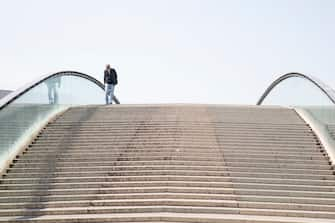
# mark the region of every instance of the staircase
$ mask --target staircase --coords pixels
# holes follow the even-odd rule
[[[23,154],[17,157],[5,175],[0,180],[0,222],[72,223],[87,222],[190,222],[268,223],[335,222],[335,177],[333,169],[322,146],[310,128],[298,116],[293,110],[279,107],[241,106],[162,105],[158,106],[134,106],[122,105],[118,106],[94,106],[78,107],[70,109],[47,126]]]

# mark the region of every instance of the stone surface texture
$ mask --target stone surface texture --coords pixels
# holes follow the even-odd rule
[[[334,171],[322,146],[307,124],[291,109],[268,106],[174,105],[114,105],[110,106],[85,106],[72,108],[47,125],[25,152],[15,159],[5,175],[0,178],[0,222],[72,223],[87,222],[215,222],[244,223],[270,223],[335,222],[335,178]]]

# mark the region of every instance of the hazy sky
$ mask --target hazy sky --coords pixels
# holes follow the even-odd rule
[[[294,71],[313,75],[335,88],[335,0],[329,0],[141,0],[77,0],[12,0],[8,1],[0,0],[0,89],[15,89],[39,76],[63,70],[75,70],[91,75],[102,81],[104,65],[109,63],[116,68],[119,76],[119,84],[116,90],[117,95],[123,103],[169,103],[174,102],[234,104],[254,104],[268,85],[280,75]]]

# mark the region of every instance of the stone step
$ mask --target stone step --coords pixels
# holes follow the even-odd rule
[[[177,121],[168,121],[166,120],[160,121],[130,120],[132,121],[127,120],[122,122],[111,122],[105,119],[103,122],[88,120],[83,121],[79,122],[73,121],[65,121],[57,118],[57,122],[53,122],[48,125],[48,131],[54,128],[58,129],[67,128],[72,129],[76,129],[84,128],[90,130],[95,128],[102,129],[108,129],[109,126],[113,129],[127,128],[126,129],[132,128],[136,130],[140,129],[144,130],[167,127],[181,129],[185,128],[191,130],[203,130],[208,129],[212,130],[214,128],[231,129],[236,128],[244,130],[252,127],[262,129],[274,129],[278,128],[291,130],[292,129],[305,130],[309,129],[305,123],[293,124],[267,123],[251,123],[223,122],[218,121],[208,122],[186,122],[182,120]]]
[[[224,146],[202,146],[198,145],[194,146],[189,146],[177,145],[171,146],[162,144],[157,146],[149,145],[128,145],[128,146],[112,144],[108,145],[55,145],[41,146],[37,144],[33,147],[34,152],[39,153],[45,153],[58,151],[61,149],[62,152],[88,152],[121,151],[137,151],[141,152],[160,151],[164,151],[177,150],[181,151],[194,152],[222,152],[227,150],[227,152],[232,151],[239,151],[248,153],[249,152],[256,152],[260,153],[265,152],[296,153],[319,153],[324,150],[320,147],[316,146],[306,147],[291,147],[283,148],[275,146],[264,147],[258,146],[259,147],[243,146],[244,147],[232,145],[223,147]],[[28,148],[28,151],[32,151],[31,144]]]
[[[213,194],[224,194],[229,195],[233,194],[244,197],[245,196],[267,196],[271,197],[275,196],[284,197],[320,198],[331,199],[335,199],[335,194],[331,192],[305,191],[272,190],[259,189],[219,188],[214,188],[195,187],[191,185],[187,187],[159,186],[161,187],[134,187],[112,188],[101,187],[99,188],[71,188],[67,189],[45,188],[26,188],[6,190],[0,190],[0,196],[37,196],[60,195],[104,194],[133,193],[164,193],[168,192],[173,193],[190,193]]]
[[[250,202],[264,202],[283,203],[306,204],[329,205],[335,205],[335,199],[315,198],[296,197],[254,196],[243,196],[243,197],[231,194],[202,194],[198,193],[194,194],[190,193],[171,193],[167,192],[163,193],[151,193],[139,193],[117,194],[90,194],[68,195],[57,195],[35,196],[16,196],[0,197],[0,203],[9,203],[13,202],[18,203],[41,202],[52,202],[59,201],[57,202],[68,201],[97,200],[107,200],[134,199],[193,199],[216,200],[230,200]]]
[[[42,131],[48,133],[53,133],[55,132],[61,134],[67,131],[70,132],[83,132],[87,133],[102,132],[134,132],[140,130],[140,133],[154,133],[161,132],[172,133],[176,132],[205,133],[209,134],[215,131],[222,133],[235,133],[240,132],[245,133],[249,133],[256,130],[256,134],[262,133],[266,133],[268,134],[277,132],[280,134],[287,134],[291,133],[300,134],[304,133],[307,134],[312,134],[311,129],[306,126],[287,126],[265,125],[257,125],[249,124],[237,126],[238,125],[230,125],[226,123],[220,125],[161,125],[157,124],[153,125],[142,125],[140,126],[129,123],[126,125],[109,125],[106,123],[99,126],[98,124],[94,125],[91,124],[89,125],[83,123],[82,125],[77,125],[77,123],[73,123],[65,125],[57,125],[57,127],[54,123],[50,123],[47,128]]]
[[[310,211],[331,212],[335,212],[335,205],[327,205],[305,204],[284,203],[264,202],[234,201],[236,200],[223,200],[215,199],[217,200],[194,199],[178,198],[180,199],[158,198],[140,198],[136,199],[114,199],[110,200],[106,199],[102,200],[90,200],[68,201],[54,201],[40,202],[18,203],[8,203],[6,204],[0,203],[0,210],[11,209],[34,209],[57,208],[93,207],[103,207],[126,206],[181,206],[204,207],[222,207],[245,208],[277,209],[282,210],[290,210]]]
[[[169,120],[163,119],[167,116],[162,116],[157,120],[147,120],[144,118],[139,117],[139,119],[133,120],[112,120],[114,121],[106,120],[94,120],[90,119],[74,121],[70,119],[67,120],[58,118],[56,122],[52,122],[48,125],[51,127],[55,127],[59,128],[63,127],[72,128],[89,127],[106,128],[106,126],[111,126],[115,128],[141,128],[150,127],[150,129],[161,127],[178,127],[183,128],[196,129],[216,127],[223,127],[221,128],[230,127],[238,127],[238,128],[251,126],[255,126],[259,128],[266,128],[270,127],[277,128],[288,128],[293,129],[300,128],[304,129],[308,128],[306,123],[302,122],[298,123],[279,123],[271,122],[273,123],[259,122],[242,122],[230,121],[210,120],[199,120],[193,121],[184,119],[180,120]],[[122,115],[119,117],[117,118],[122,118]]]
[[[123,178],[129,178],[129,180],[138,178],[161,177],[172,177],[176,179],[183,177],[187,177],[187,179],[193,178],[194,179],[198,178],[199,180],[204,179],[215,179],[221,181],[227,181],[225,178],[230,181],[239,182],[245,181],[260,182],[284,182],[288,184],[295,184],[328,185],[335,185],[335,176],[330,175],[309,175],[299,174],[277,173],[242,172],[232,171],[214,171],[196,170],[198,171],[190,170],[145,170],[147,171],[139,170],[132,170],[134,171],[124,170],[119,171],[113,170],[96,171],[76,172],[57,172],[51,169],[49,172],[39,173],[24,173],[18,174],[12,173],[8,173],[0,182],[8,182],[17,178],[28,180],[33,178],[38,179],[49,179],[62,178],[67,179],[96,178],[96,180],[106,177]]]
[[[98,133],[90,134],[80,131],[78,133],[72,132],[68,132],[68,134],[63,136],[56,134],[48,133],[48,135],[42,133],[37,136],[35,140],[48,141],[52,142],[67,139],[82,141],[97,141],[101,138],[101,141],[111,141],[116,138],[121,141],[134,140],[141,140],[150,139],[158,141],[160,140],[165,141],[178,140],[198,140],[211,141],[217,138],[223,141],[236,141],[241,140],[253,142],[254,141],[276,142],[280,143],[284,142],[299,143],[299,139],[300,140],[305,143],[314,143],[319,141],[315,136],[311,135],[307,137],[303,135],[291,134],[276,136],[256,135],[257,134],[250,135],[241,133],[237,133],[228,135],[223,133],[213,132],[216,135],[190,134],[185,134],[179,131],[178,134],[174,133],[166,134],[168,133],[160,133],[156,131],[155,133],[147,134],[138,133],[138,131],[131,132],[127,131],[118,131],[114,133],[109,130],[109,134],[104,134],[100,136]],[[101,131],[100,134],[104,132]],[[73,137],[68,137],[71,135]]]
[[[321,160],[301,160],[291,159],[271,158],[237,157],[227,157],[219,156],[215,157],[189,156],[176,156],[143,156],[125,157],[121,156],[115,157],[99,157],[73,158],[69,157],[59,158],[52,158],[44,160],[36,158],[37,159],[31,159],[25,158],[15,159],[13,163],[31,163],[40,164],[53,162],[54,163],[64,163],[99,162],[109,162],[113,161],[117,162],[128,161],[164,161],[168,160],[179,161],[191,161],[220,162],[225,163],[234,162],[243,163],[243,162],[252,164],[253,163],[263,163],[294,164],[303,164],[307,165],[311,164],[318,165],[329,165],[329,161],[325,159]]]
[[[234,167],[234,163],[239,163],[247,165],[256,165],[260,163],[264,164],[295,165],[300,165],[304,168],[308,165],[318,166],[323,165],[328,165],[330,161],[324,160],[295,160],[287,159],[289,160],[279,159],[272,159],[250,158],[247,157],[245,158],[215,157],[202,157],[198,156],[192,157],[166,156],[148,157],[142,156],[144,157],[110,157],[98,158],[94,157],[80,158],[71,158],[39,159],[41,160],[35,159],[32,160],[28,159],[15,159],[13,162],[17,165],[25,164],[38,165],[48,164],[46,163],[57,165],[65,165],[68,163],[77,163],[78,165],[82,163],[87,163],[87,164],[100,162],[103,163],[109,163],[113,162],[115,166],[120,164],[118,163],[124,163],[128,162],[131,165],[138,163],[161,162],[167,161],[176,162],[198,162],[221,163],[220,166],[225,165],[229,166],[228,163],[232,163]]]
[[[136,136],[140,136],[142,138],[149,136],[155,135],[164,137],[169,136],[174,136],[178,137],[185,136],[219,137],[221,138],[240,137],[252,138],[257,137],[272,138],[274,139],[287,137],[289,139],[299,138],[308,139],[317,139],[312,131],[308,129],[304,130],[280,129],[275,128],[269,129],[259,129],[251,128],[247,129],[235,128],[237,129],[231,128],[225,130],[218,128],[202,129],[198,131],[196,130],[179,128],[170,128],[142,129],[139,132],[138,129],[116,129],[110,126],[103,129],[87,129],[85,128],[72,130],[70,129],[49,129],[50,127],[41,131],[39,137],[68,137],[69,134],[73,134],[74,137],[86,135],[89,136],[97,136],[102,135],[103,137],[110,136],[114,136],[133,137],[136,132]]]
[[[146,165],[142,166],[104,166],[82,167],[53,167],[52,169],[55,175],[62,174],[66,175],[67,174],[78,174],[94,172],[122,171],[129,172],[136,171],[134,172],[145,171],[206,171],[210,176],[212,172],[222,171],[237,172],[248,174],[258,174],[266,176],[269,174],[272,176],[282,176],[280,175],[288,176],[289,179],[292,174],[294,177],[299,176],[310,175],[312,178],[315,175],[334,175],[334,171],[330,169],[329,170],[301,169],[268,168],[239,167],[225,166],[196,166],[188,165],[190,166],[182,165]],[[10,173],[11,176],[15,176],[15,174],[22,175],[26,176],[30,174],[49,174],[54,175],[50,172],[50,168],[21,168],[14,165],[12,168],[8,169],[7,173]],[[321,176],[316,176],[317,180]]]
[[[265,129],[267,128],[276,129],[274,128],[283,129],[300,129],[305,130],[309,129],[307,124],[303,123],[291,124],[269,123],[238,122],[222,122],[218,120],[211,122],[186,122],[182,120],[176,121],[178,120],[172,121],[164,120],[160,121],[148,120],[128,120],[121,122],[112,122],[107,120],[104,122],[89,120],[74,122],[69,121],[65,122],[59,119],[55,122],[50,123],[48,127],[53,128],[59,129],[63,128],[78,129],[82,128],[91,129],[105,129],[109,127],[116,129],[137,129],[145,130],[152,129],[171,128],[175,128],[193,130],[198,130],[218,128],[227,129],[227,128],[231,129],[238,128],[242,129],[253,128]]]
[[[17,223],[27,222],[34,223],[53,223],[57,222],[62,223],[78,223],[82,222],[89,223],[121,222],[126,223],[134,222],[141,223],[155,223],[159,222],[164,223],[164,222],[177,223],[185,222],[190,223],[262,223],[313,223],[317,222],[328,223],[334,223],[335,221],[330,219],[312,218],[287,217],[277,216],[261,216],[241,214],[237,215],[225,214],[202,214],[178,213],[156,212],[154,213],[138,213],[116,214],[110,214],[98,215],[94,214],[76,215],[48,215],[29,217],[22,216],[20,217],[0,217],[0,222]]]
[[[192,154],[203,155],[215,153],[221,153],[225,155],[262,155],[277,156],[298,157],[323,157],[323,154],[319,148],[315,148],[315,150],[309,151],[268,151],[264,149],[253,150],[239,149],[234,148],[234,149],[225,148],[224,150],[220,149],[187,149],[183,148],[159,149],[150,149],[146,148],[142,149],[116,148],[112,148],[90,149],[89,148],[84,151],[89,155],[95,155],[98,151],[100,155],[101,154],[109,154],[107,155],[124,153],[127,154],[138,154],[142,153],[149,154],[173,153],[184,154]],[[61,156],[82,155],[84,150],[79,150],[69,149],[63,150],[61,154],[57,149],[53,150],[41,150],[43,149],[35,150],[24,151],[25,156],[42,156],[57,155]]]
[[[304,191],[309,191],[328,192],[335,195],[335,187],[331,186],[297,185],[277,184],[255,183],[226,182],[208,181],[175,181],[169,179],[160,181],[117,181],[113,181],[112,178],[108,182],[108,178],[104,178],[103,181],[93,182],[81,182],[79,181],[66,183],[56,182],[49,182],[44,179],[37,179],[37,181],[24,183],[15,182],[7,184],[5,180],[0,185],[0,190],[18,190],[27,188],[34,189],[65,189],[78,188],[121,187],[188,187],[192,186],[193,187],[222,188],[234,188],[235,190],[240,189],[270,190]]]
[[[35,177],[23,176],[20,178],[16,178],[7,176],[0,181],[3,184],[32,183],[39,182],[37,183],[46,182],[62,183],[67,182],[82,182],[121,181],[165,181],[169,180],[174,181],[181,181],[185,180],[192,181],[213,181],[222,182],[245,183],[257,183],[272,184],[303,185],[326,186],[335,186],[335,180],[315,179],[310,178],[304,179],[299,179],[291,177],[293,179],[285,178],[284,176],[281,178],[274,178],[277,176],[269,175],[267,179],[262,175],[258,175],[254,176],[246,174],[243,176],[236,176],[233,174],[224,174],[213,176],[208,176],[205,172],[202,176],[198,172],[194,172],[193,175],[189,174],[181,173],[180,174],[165,172],[167,173],[152,172],[154,173],[142,173],[142,175],[132,172],[133,175],[129,174],[117,173],[108,173],[104,175],[95,174],[91,174],[91,177],[87,174],[82,174],[82,176],[77,175],[65,177],[49,175],[43,175],[39,177]]]
[[[88,145],[92,146],[97,144],[102,145],[110,145],[114,144],[121,145],[131,145],[135,144],[154,145],[158,144],[159,145],[164,144],[173,147],[173,146],[183,144],[184,147],[200,145],[206,146],[210,145],[231,146],[231,145],[238,146],[253,146],[262,147],[279,146],[283,148],[299,147],[306,146],[314,146],[316,143],[308,142],[283,142],[271,140],[268,141],[260,140],[234,139],[227,139],[218,141],[211,139],[212,140],[192,139],[182,139],[178,140],[170,139],[171,140],[154,139],[155,137],[146,140],[141,138],[132,138],[121,140],[108,138],[104,139],[90,140],[84,140],[72,138],[71,140],[37,140],[31,143],[34,145],[38,143],[38,145],[47,147],[49,146],[55,146],[66,143],[65,145],[75,145],[79,146],[84,145],[88,146]]]
[[[207,131],[209,132],[201,131],[189,131],[183,130],[180,134],[176,135],[176,133],[179,129],[171,131],[165,130],[155,130],[140,132],[136,132],[136,136],[140,136],[140,138],[145,138],[155,136],[162,138],[169,138],[173,137],[180,138],[186,137],[195,138],[193,137],[202,138],[247,138],[256,139],[261,138],[261,139],[284,140],[294,140],[301,139],[309,141],[315,141],[317,138],[311,132],[308,134],[299,132],[291,134],[284,132],[272,132],[262,133],[246,132],[241,134],[240,132],[223,132]],[[104,132],[100,131],[90,131],[83,130],[74,133],[73,137],[84,138],[82,137],[92,138],[121,137],[128,138],[134,136],[134,132],[128,131],[108,131]],[[39,139],[51,139],[68,138],[69,136],[68,132],[62,131],[47,131],[43,130],[38,136]]]
[[[183,165],[187,166],[190,165],[207,166],[209,163],[208,161],[198,161],[176,160],[154,160],[152,161],[115,161],[85,162],[78,162],[74,163],[68,162],[46,163],[45,162],[39,163],[20,163],[16,162],[15,165],[16,167],[27,168],[34,168],[38,167],[43,168],[72,167],[105,166],[129,166],[133,165],[136,166],[143,165],[141,166],[148,165]],[[241,167],[247,167],[270,168],[297,169],[309,169],[330,170],[333,168],[329,165],[323,164],[322,165],[314,164],[305,164],[288,163],[268,162],[264,163],[260,162],[255,163],[245,162],[223,162],[211,161],[210,164],[213,166],[218,166]]]
[[[204,152],[193,152],[195,153],[177,151],[169,152],[164,151],[158,152],[146,152],[148,153],[140,152],[135,152],[121,151],[117,152],[115,151],[106,152],[94,153],[89,152],[84,154],[80,153],[68,153],[70,152],[62,153],[27,153],[19,159],[25,159],[29,160],[38,159],[36,160],[53,158],[57,159],[72,158],[97,157],[95,158],[114,157],[118,156],[125,157],[139,157],[145,155],[150,157],[161,156],[181,156],[179,157],[199,156],[209,158],[220,156],[229,158],[230,157],[235,158],[240,157],[251,158],[274,159],[282,159],[305,160],[323,160],[327,159],[321,153],[313,155],[294,155],[286,154],[288,155],[280,154],[281,155],[273,154],[262,154],[240,153],[223,152],[222,154],[218,153]]]
[[[35,139],[35,141],[45,142],[50,143],[56,143],[68,139],[72,142],[87,142],[106,141],[108,142],[116,140],[120,142],[127,141],[144,141],[148,140],[165,142],[174,141],[190,141],[212,142],[216,139],[220,139],[220,141],[226,142],[239,140],[250,142],[266,142],[284,143],[311,144],[316,142],[316,139],[309,137],[308,138],[300,137],[289,138],[289,137],[276,138],[260,136],[258,137],[252,136],[254,137],[236,136],[219,136],[221,135],[213,136],[203,136],[191,135],[189,136],[180,134],[176,136],[174,135],[166,136],[162,136],[158,134],[147,135],[143,136],[143,135],[136,134],[136,137],[133,135],[126,136],[114,134],[101,136],[95,135],[91,136],[86,134],[82,135],[75,135],[71,137],[52,137],[40,136]]]
[[[104,135],[104,133],[109,134],[114,133],[124,135],[131,135],[136,132],[143,135],[158,134],[163,136],[168,135],[175,135],[179,133],[187,135],[197,135],[210,136],[218,134],[219,135],[235,136],[239,135],[254,136],[267,136],[280,137],[286,135],[289,137],[297,136],[306,137],[310,136],[311,137],[315,136],[314,132],[307,126],[300,127],[288,126],[289,127],[272,125],[264,126],[251,125],[239,126],[234,126],[224,125],[218,126],[214,125],[206,126],[198,126],[174,125],[151,125],[135,126],[130,124],[127,126],[104,125],[106,126],[88,125],[84,126],[54,126],[50,124],[45,128],[40,131],[41,135],[49,135],[66,136],[67,131],[77,134]],[[19,127],[15,129],[21,128]]]
[[[222,207],[194,207],[190,208],[189,206],[133,206],[124,206],[102,207],[88,207],[66,208],[54,208],[32,209],[16,209],[0,210],[0,216],[30,216],[53,215],[72,215],[99,214],[122,213],[147,213],[170,212],[178,213],[217,214],[243,214],[254,215],[275,216],[296,217],[319,218],[324,218],[335,219],[335,212],[317,211],[309,211],[289,210],[267,209],[262,209],[244,208]]]

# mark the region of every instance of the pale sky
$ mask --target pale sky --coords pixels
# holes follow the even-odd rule
[[[116,89],[116,94],[123,103],[206,103],[229,104],[255,104],[267,86],[280,75],[294,71],[313,75],[335,88],[335,28],[335,1],[331,0],[172,0],[25,0],[0,0],[0,89],[15,89],[42,75],[64,70],[81,71],[102,81],[105,64],[110,63],[118,71],[119,83]]]

